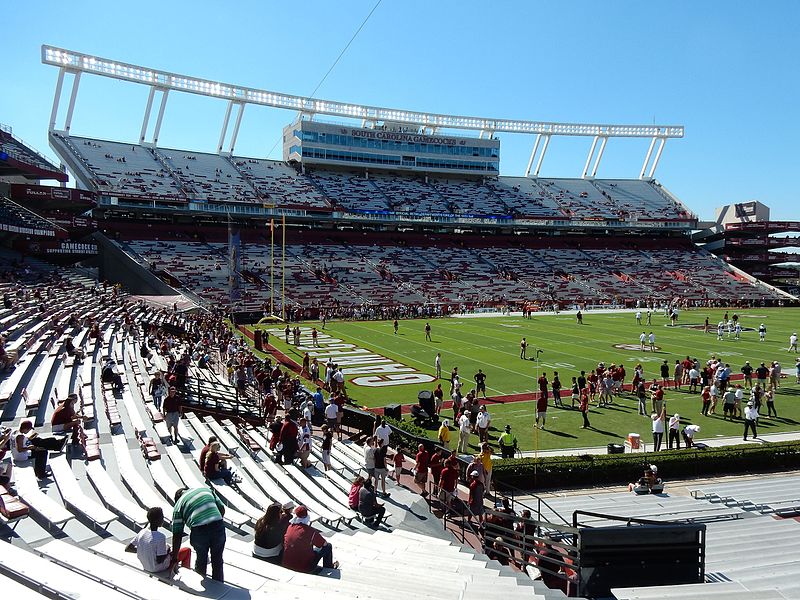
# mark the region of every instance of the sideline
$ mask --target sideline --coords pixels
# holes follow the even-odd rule
[[[741,436],[718,437],[700,440],[700,444],[710,447],[721,447],[739,445],[746,443],[755,444],[764,444],[780,442],[796,441],[800,441],[800,431],[798,431],[766,434],[744,442]],[[536,456],[573,456],[589,454],[594,455],[607,454],[607,447],[601,447],[567,448],[547,450],[541,450],[537,452],[531,451],[525,451],[521,453],[523,458],[528,458]],[[650,441],[643,437],[643,440],[649,447]],[[666,446],[665,442],[662,447]]]

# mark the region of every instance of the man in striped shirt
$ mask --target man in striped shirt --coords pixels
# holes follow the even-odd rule
[[[175,503],[173,511],[172,524],[173,541],[172,548],[172,560],[177,562],[177,555],[186,525],[190,528],[190,543],[196,552],[195,571],[205,577],[207,568],[209,552],[211,556],[212,579],[223,582],[223,554],[226,538],[225,528],[223,522],[224,506],[209,488],[201,487],[193,489],[179,489],[175,494]]]

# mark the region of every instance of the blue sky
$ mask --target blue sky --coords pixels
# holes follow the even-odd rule
[[[668,141],[656,176],[703,218],[712,218],[715,206],[754,199],[771,206],[773,219],[800,219],[796,182],[800,134],[798,74],[800,2],[684,1],[526,1],[384,0],[318,93],[317,97],[385,106],[479,116],[579,122],[683,124],[687,137]],[[40,64],[40,44],[45,43],[124,61],[222,81],[299,94],[310,94],[373,5],[375,0],[196,2],[56,2],[32,0],[4,7],[3,69],[0,73],[0,120],[40,151],[51,156],[46,134],[57,70]],[[74,134],[135,141],[141,126],[147,88],[89,76],[82,81],[72,130]],[[171,95],[160,139],[161,146],[214,151],[226,104],[190,95]],[[294,113],[251,107],[245,113],[236,153],[258,156],[280,157],[280,128],[293,119]],[[579,176],[590,144],[590,138],[554,138],[544,162],[542,176]],[[610,140],[598,177],[637,177],[648,144],[645,140]],[[513,175],[523,174],[533,138],[506,135],[501,146],[502,172]]]

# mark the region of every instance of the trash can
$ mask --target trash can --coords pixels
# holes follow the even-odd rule
[[[624,446],[619,444],[611,443],[607,445],[607,454],[624,454]]]
[[[391,404],[384,407],[384,416],[398,420],[402,419],[401,418],[401,406],[398,404]]]
[[[640,447],[640,434],[636,433],[629,433],[627,440],[632,450],[638,450]]]

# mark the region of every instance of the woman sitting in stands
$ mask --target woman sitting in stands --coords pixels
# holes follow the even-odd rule
[[[74,357],[79,360],[82,360],[85,356],[84,351],[80,348],[78,348],[74,345],[72,336],[68,336],[65,341],[64,345],[64,349],[67,354]]]
[[[223,479],[228,486],[234,482],[234,476],[232,471],[227,467],[226,460],[220,456],[220,450],[221,447],[219,442],[211,442],[208,453],[206,457],[204,468],[204,474],[207,480]]]
[[[362,476],[358,476],[354,481],[351,487],[348,497],[348,504],[350,508],[354,510],[358,510],[359,498],[359,493],[365,482],[365,478]]]
[[[267,507],[265,514],[256,522],[254,543],[252,552],[253,556],[274,564],[280,564],[283,550],[283,540],[291,517],[290,512],[295,505],[291,502],[281,505],[276,502]]]
[[[651,493],[663,493],[664,485],[661,479],[657,477],[658,471],[656,465],[651,465],[645,469],[642,477],[635,483],[630,483],[628,486],[628,490],[640,495]]]

